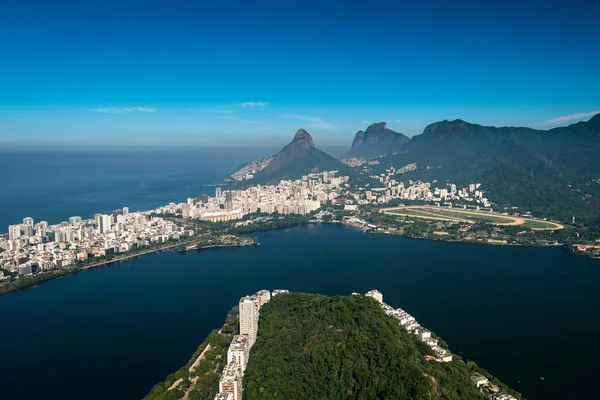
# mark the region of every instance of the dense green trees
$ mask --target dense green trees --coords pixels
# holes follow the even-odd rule
[[[15,278],[17,274],[13,273],[5,272],[7,276],[11,276],[11,280],[8,280],[0,285],[0,295],[4,294],[38,284],[56,278],[80,271],[80,269],[76,267],[73,268],[49,271],[29,276],[21,276],[16,279]]]
[[[424,355],[432,353],[428,347],[422,345],[417,337],[408,333],[390,317],[386,316],[382,309],[373,299],[362,296],[333,297],[295,293],[278,295],[261,310],[258,339],[250,354],[250,359],[244,378],[244,399],[428,399],[432,398],[453,399],[479,399],[483,397],[470,380],[467,365],[459,359],[450,363],[439,363],[425,360]]]
[[[162,382],[157,383],[144,399],[148,400],[158,400],[181,399],[187,390],[189,399],[213,399],[218,390],[219,377],[226,363],[227,350],[232,339],[238,332],[238,310],[236,306],[228,312],[224,325],[218,330],[214,329],[192,355],[187,363],[177,371],[171,374]],[[190,371],[194,362],[210,344],[210,349],[206,351],[203,359]],[[180,378],[183,380],[174,388],[169,391],[170,386]]]

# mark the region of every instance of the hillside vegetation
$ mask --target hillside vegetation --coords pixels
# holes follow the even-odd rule
[[[212,400],[218,391],[219,378],[227,360],[227,351],[233,336],[238,333],[238,311],[237,306],[228,312],[225,322],[221,328],[213,330],[192,355],[187,363],[178,370],[167,376],[165,380],[156,384],[144,398],[146,400],[178,400],[184,398],[191,400]]]
[[[484,398],[470,379],[471,372],[487,373],[472,363],[465,363],[455,354],[453,362],[445,363],[425,360],[424,355],[431,355],[431,350],[414,335],[410,334],[383,311],[379,304],[371,298],[360,296],[332,297],[308,294],[292,293],[277,296],[261,309],[258,338],[252,350],[244,378],[244,399],[452,399],[480,399]]]
[[[600,114],[588,121],[544,131],[527,128],[507,127],[498,128],[472,124],[461,120],[437,122],[426,127],[423,134],[414,136],[398,153],[381,159],[378,173],[393,165],[397,168],[410,163],[417,163],[417,169],[402,176],[403,181],[420,179],[430,182],[437,179],[439,187],[447,182],[463,186],[472,183],[481,183],[488,197],[500,206],[516,206],[534,213],[559,219],[564,222],[570,222],[572,217],[589,226],[600,226],[600,123]]]

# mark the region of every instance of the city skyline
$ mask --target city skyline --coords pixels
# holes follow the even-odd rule
[[[586,1],[558,2],[482,2],[465,1],[451,5],[433,0],[410,6],[382,1],[366,4],[351,4],[336,1],[320,2],[228,2],[207,5],[190,2],[105,2],[101,5],[33,1],[10,4],[0,18],[0,33],[11,40],[0,43],[3,59],[0,65],[0,142],[2,146],[63,145],[97,145],[116,140],[123,145],[238,145],[277,146],[301,126],[315,135],[320,146],[348,145],[356,131],[373,122],[386,121],[391,129],[411,136],[421,133],[426,124],[445,119],[461,119],[485,125],[514,125],[545,129],[585,120],[600,111],[600,79],[595,72],[600,66],[600,57],[593,51],[600,37],[600,30],[593,20],[600,6]]]

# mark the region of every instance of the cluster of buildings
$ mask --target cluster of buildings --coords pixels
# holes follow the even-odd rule
[[[470,378],[476,386],[483,393],[487,395],[494,400],[518,400],[513,396],[506,393],[501,393],[501,388],[497,385],[491,383],[488,378],[483,375],[479,374],[473,374]]]
[[[325,171],[325,172],[306,175],[298,180],[282,180],[276,185],[258,185],[242,190],[229,190],[223,191],[220,187],[216,188],[215,197],[205,195],[199,198],[188,198],[187,203],[173,203],[155,210],[159,214],[180,214],[185,218],[191,218],[214,222],[220,222],[238,219],[249,213],[263,213],[296,214],[305,215],[320,208],[324,204],[337,198],[342,191],[344,184],[348,181],[348,176],[336,177],[336,171]]]
[[[433,350],[436,355],[437,356],[430,358],[439,362],[452,362],[452,354],[446,349],[438,345],[438,340],[432,336],[432,332],[420,325],[415,318],[400,308],[396,309],[384,303],[382,294],[376,290],[371,290],[364,295],[371,297],[380,303],[387,315],[392,316],[401,325],[406,328],[407,331],[416,335]]]
[[[187,230],[165,219],[151,216],[150,212],[142,212],[130,213],[127,206],[110,214],[97,214],[93,220],[84,220],[76,215],[57,225],[50,225],[45,221],[34,223],[33,218],[25,217],[22,224],[9,226],[8,236],[0,237],[0,259],[0,268],[21,275],[29,275],[47,270],[69,267],[77,260],[82,261],[95,257],[115,255],[151,245],[194,235],[194,230]]]
[[[450,183],[441,188],[433,187],[431,183],[427,182],[409,180],[408,185],[391,178],[395,172],[394,168],[391,168],[385,177],[377,177],[385,186],[368,190],[364,190],[354,193],[354,198],[358,204],[387,203],[393,199],[429,201],[434,202],[464,201],[479,204],[485,207],[490,207],[491,203],[485,196],[484,190],[480,190],[481,183],[471,184],[467,187],[457,189],[457,185]]]
[[[383,294],[377,290],[371,290],[364,295],[371,297],[379,303],[387,314],[397,320],[399,324],[405,327],[407,331],[416,335],[427,345],[433,350],[436,356],[426,356],[425,358],[432,361],[445,362],[452,362],[452,354],[446,349],[438,345],[438,340],[432,336],[432,332],[423,327],[417,322],[415,318],[400,308],[395,309],[383,302]],[[482,392],[486,391],[489,396],[495,400],[518,400],[513,396],[505,393],[501,393],[500,387],[491,383],[488,378],[480,374],[475,374],[470,377],[473,382]],[[357,292],[352,295],[359,295]]]
[[[76,215],[57,225],[51,225],[46,221],[35,223],[33,218],[27,217],[19,224],[8,226],[8,235],[0,235],[0,269],[23,275],[72,266],[77,260],[82,261],[95,257],[116,255],[155,244],[194,236],[194,230],[181,227],[165,218],[160,218],[161,214],[181,215],[185,218],[195,218],[207,221],[218,222],[238,219],[249,213],[272,213],[305,215],[320,208],[324,204],[338,197],[349,177],[335,177],[336,171],[326,171],[321,173],[306,175],[296,181],[284,180],[275,185],[257,186],[242,190],[226,190],[216,188],[215,198],[204,195],[199,198],[189,198],[186,203],[174,203],[149,211],[130,213],[127,207],[116,210],[109,214],[96,214],[93,220],[84,220]]]
[[[273,158],[273,156],[262,159],[255,160],[247,164],[231,175],[231,178],[237,181],[249,180],[254,178],[255,174],[260,171],[261,171],[269,165]]]
[[[352,158],[340,158],[340,161],[345,164],[351,167],[359,167],[367,162],[364,158],[354,158],[350,157]]]
[[[215,396],[215,400],[242,400],[243,386],[242,380],[244,372],[248,362],[250,349],[254,345],[258,331],[258,323],[260,310],[263,305],[270,301],[270,298],[282,293],[288,293],[288,290],[275,290],[271,293],[267,290],[260,290],[253,295],[242,297],[239,302],[239,335],[234,336],[227,353],[227,365],[223,370],[222,374],[219,381],[219,393]]]
[[[455,184],[451,183],[446,184],[442,187],[434,187],[430,182],[415,181],[409,180],[407,185],[402,182],[397,180],[397,175],[401,175],[417,169],[416,163],[411,163],[397,169],[393,167],[386,169],[384,173],[369,176],[374,180],[378,180],[383,186],[372,189],[361,188],[356,192],[352,194],[357,204],[371,204],[375,203],[384,204],[388,203],[391,199],[413,200],[437,202],[458,201],[471,202],[489,207],[491,203],[485,196],[484,190],[480,190],[481,184],[477,183],[470,184],[466,187],[460,188]],[[379,161],[372,161],[363,166],[366,172],[371,172],[369,166],[373,164],[379,164]],[[434,184],[438,181],[433,180]]]

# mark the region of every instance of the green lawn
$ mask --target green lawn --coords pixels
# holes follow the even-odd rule
[[[527,227],[533,229],[552,229],[556,228],[556,224],[543,221],[536,220],[526,219],[524,224],[521,226]]]
[[[481,213],[476,211],[460,212],[456,212],[446,209],[442,209],[444,210],[440,210],[439,214],[450,217],[457,218],[467,219],[475,221],[480,221],[488,223],[499,224],[505,224],[513,222],[514,218],[497,215],[492,215],[485,213]]]
[[[399,209],[387,211],[388,214],[402,215],[433,219],[452,219],[458,221],[477,221],[495,224],[508,224],[515,220],[511,217],[491,214],[482,212],[462,210],[455,210],[440,208],[402,208],[404,209]]]
[[[434,212],[430,212],[418,210],[410,209],[398,209],[396,210],[392,210],[385,212],[388,214],[396,215],[409,216],[419,218],[439,220],[443,220],[452,219],[457,221],[463,221],[465,220],[464,216],[463,218],[449,217],[438,214]]]

